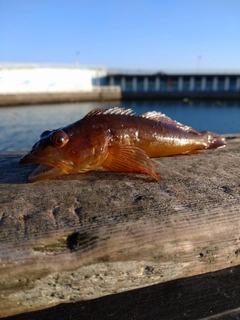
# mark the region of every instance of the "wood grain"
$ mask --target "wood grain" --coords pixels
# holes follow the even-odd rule
[[[227,147],[216,151],[209,151],[196,155],[165,158],[153,160],[162,173],[159,185],[148,176],[133,174],[118,174],[101,171],[95,171],[84,174],[64,177],[33,184],[27,183],[27,176],[33,167],[22,167],[17,163],[21,153],[2,153],[0,157],[1,176],[0,183],[0,317],[48,307],[63,302],[87,300],[157,284],[236,266],[240,263],[240,136],[229,136]]]
[[[106,296],[96,299],[71,303],[64,303],[57,306],[33,312],[21,314],[8,318],[8,320],[33,320],[52,319],[73,320],[77,319],[86,320],[102,320],[143,319],[186,320],[204,319],[207,320],[220,320],[239,319],[240,313],[239,300],[240,302],[240,266],[235,267],[196,276],[174,280],[142,288]]]

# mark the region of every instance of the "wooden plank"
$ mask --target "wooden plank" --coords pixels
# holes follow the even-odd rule
[[[202,319],[208,320],[213,319],[229,319],[239,319],[240,313],[240,266],[219,271],[182,279],[179,279],[151,286],[122,293],[110,295],[97,299],[72,303],[66,303],[39,311],[31,312],[7,318],[10,320],[32,320],[53,319],[72,320],[76,319],[87,320],[105,320],[112,319],[116,320],[129,319],[152,319],[179,320],[183,319],[187,320]]]
[[[164,158],[153,160],[162,173],[160,185],[145,175],[116,174],[103,171],[90,172],[82,175],[68,176],[33,184],[27,183],[27,176],[33,167],[20,167],[18,160],[21,153],[2,153],[0,157],[1,176],[0,183],[0,317],[48,307],[63,302],[87,300],[173,280],[223,269],[240,264],[240,171],[239,166],[240,136],[231,136],[227,147],[220,150],[204,152],[199,155]]]

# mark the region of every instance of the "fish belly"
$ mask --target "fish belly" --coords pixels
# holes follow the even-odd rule
[[[182,154],[186,154],[197,153],[197,150],[205,149],[207,146],[203,139],[201,137],[195,136],[192,137],[184,134],[184,137],[158,137],[157,139],[141,141],[138,145],[138,147],[144,150],[149,157],[160,157],[178,155]]]

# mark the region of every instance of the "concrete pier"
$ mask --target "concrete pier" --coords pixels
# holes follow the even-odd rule
[[[201,70],[203,71],[167,71],[156,72],[109,70],[106,68],[83,68],[56,66],[30,66],[26,65],[18,66],[8,66],[0,65],[0,106],[24,104],[72,102],[104,100],[129,99],[210,99],[218,100],[225,99],[235,100],[240,99],[240,70],[218,71]]]
[[[120,87],[97,87],[90,91],[66,92],[60,92],[38,93],[28,93],[6,94],[0,94],[0,106],[4,106],[32,104],[32,105],[36,104],[53,103],[77,102],[90,101],[99,101],[118,100],[122,99],[122,95]]]

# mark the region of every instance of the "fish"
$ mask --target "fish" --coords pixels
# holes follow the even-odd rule
[[[160,182],[160,173],[151,159],[160,157],[195,154],[205,149],[213,149],[226,146],[226,142],[224,138],[218,135],[208,131],[199,132],[189,126],[184,125],[172,119],[160,112],[152,111],[144,113],[138,116],[130,109],[116,107],[107,109],[97,108],[89,112],[84,118],[66,126],[57,129],[44,131],[40,136],[40,139],[35,143],[30,151],[19,160],[20,164],[38,164],[38,167],[30,174],[28,178],[30,182],[35,182],[64,175],[83,173],[93,170],[100,167],[108,171],[126,173],[142,173],[150,175],[156,181]]]

